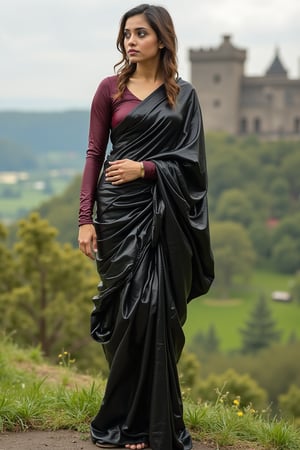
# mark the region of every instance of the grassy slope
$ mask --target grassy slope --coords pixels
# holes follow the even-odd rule
[[[285,342],[293,331],[300,337],[299,331],[300,311],[300,306],[294,302],[287,304],[278,303],[271,300],[271,292],[274,290],[289,290],[291,281],[291,277],[262,271],[255,272],[251,281],[251,288],[246,290],[236,289],[229,300],[217,300],[214,296],[213,288],[210,294],[198,299],[193,300],[190,304],[188,310],[188,317],[185,327],[185,331],[187,343],[191,342],[194,335],[200,332],[206,331],[212,323],[220,340],[221,350],[229,350],[239,348],[240,344],[240,336],[239,329],[243,326],[260,295],[264,294],[267,299],[270,299],[269,305],[273,314],[273,318],[277,321],[278,327],[282,332],[282,340]]]
[[[72,429],[87,433],[90,421],[98,410],[105,383],[98,376],[96,381],[91,377],[76,373],[73,367],[58,366],[48,365],[42,357],[38,349],[20,349],[8,340],[0,337],[0,432],[31,429]],[[269,421],[265,415],[254,411],[248,408],[241,411],[238,405],[226,404],[221,397],[215,404],[201,404],[197,405],[190,402],[185,402],[185,420],[195,439],[211,444],[212,448],[238,450],[236,449],[267,450],[296,450],[300,448],[300,432],[291,425],[282,421]],[[68,364],[69,355],[59,360]]]

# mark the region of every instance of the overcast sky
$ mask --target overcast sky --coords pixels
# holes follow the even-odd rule
[[[53,110],[89,108],[92,97],[100,80],[113,73],[113,65],[120,59],[115,44],[120,19],[123,13],[140,2],[135,1],[113,0],[0,0],[0,109],[44,110],[49,109]],[[152,2],[166,7],[173,18],[179,42],[179,67],[181,77],[190,80],[190,65],[188,59],[188,49],[215,47],[219,45],[223,34],[231,34],[233,43],[238,47],[247,49],[247,60],[245,70],[248,75],[262,75],[272,61],[276,47],[279,48],[282,60],[291,78],[299,78],[300,62],[300,0],[164,0]]]

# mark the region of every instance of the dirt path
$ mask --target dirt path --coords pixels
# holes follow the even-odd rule
[[[89,435],[84,435],[74,431],[64,430],[57,431],[34,431],[15,433],[0,433],[0,450],[96,450],[97,448],[89,439]],[[194,441],[193,450],[215,450],[211,447],[208,447],[199,443],[199,442]]]

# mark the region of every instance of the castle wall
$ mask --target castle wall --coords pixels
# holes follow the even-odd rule
[[[239,63],[212,62],[206,63],[201,63],[193,66],[192,77],[192,82],[196,89],[199,97],[203,113],[206,129],[217,131],[224,130],[233,134],[237,133],[239,124],[240,85],[242,80],[242,71]]]
[[[238,133],[239,119],[240,87],[243,75],[246,52],[236,48],[231,44],[230,36],[225,35],[220,46],[214,49],[202,49],[190,51],[190,58],[192,62],[192,71],[191,75],[192,82],[196,89],[199,97],[204,116],[205,128],[209,130],[219,131],[223,130],[233,134]]]
[[[244,72],[244,64],[246,57],[246,51],[233,46],[229,36],[224,36],[223,41],[219,47],[207,49],[190,50],[191,72],[191,80],[198,94],[204,118],[205,129],[209,131],[224,131],[234,135],[243,134],[256,134],[262,137],[271,138],[283,137],[300,138],[300,79],[290,80],[277,52],[273,61],[265,76],[257,77],[245,77]]]
[[[278,137],[299,135],[300,139],[300,81],[284,79],[268,79],[268,77],[252,78],[244,77],[241,87],[241,96],[239,116],[239,132],[242,134],[258,134],[265,137]]]

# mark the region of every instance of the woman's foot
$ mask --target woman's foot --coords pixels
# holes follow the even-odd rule
[[[132,450],[139,450],[148,448],[148,444],[144,443],[138,443],[136,444],[127,444],[126,443],[125,448]]]

